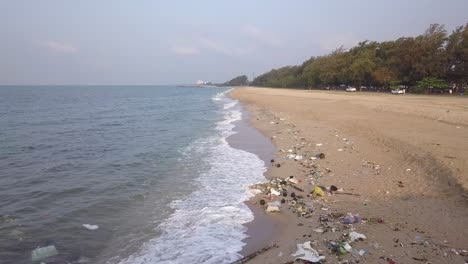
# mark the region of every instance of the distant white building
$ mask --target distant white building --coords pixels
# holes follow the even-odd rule
[[[205,85],[206,83],[206,82],[202,80],[199,80],[195,83],[198,85]]]

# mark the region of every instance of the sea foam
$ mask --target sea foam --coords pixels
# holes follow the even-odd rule
[[[244,244],[242,240],[247,237],[244,224],[253,220],[253,214],[243,202],[253,195],[248,189],[248,185],[264,180],[263,174],[266,169],[264,162],[257,156],[251,153],[230,147],[226,139],[233,134],[234,122],[242,119],[242,114],[238,102],[225,97],[227,92],[213,96],[213,102],[218,105],[224,116],[224,120],[216,123],[216,134],[209,137],[195,141],[189,146],[190,152],[202,155],[209,165],[209,170],[201,174],[194,180],[199,188],[184,199],[173,201],[170,206],[175,210],[164,222],[157,227],[162,234],[144,244],[140,250],[120,262],[121,264],[174,263],[229,263],[243,257],[238,254]]]

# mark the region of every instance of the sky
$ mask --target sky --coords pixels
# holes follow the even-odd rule
[[[0,85],[23,85],[78,84],[95,85],[104,84],[117,85],[140,84],[189,84],[201,80],[216,82],[223,82],[239,75],[255,76],[281,66],[299,64],[312,56],[324,55],[342,45],[348,48],[364,40],[382,41],[422,34],[433,23],[444,24],[450,33],[455,27],[468,23],[468,0],[394,0],[390,1],[376,0],[314,0],[278,1],[274,0],[198,1],[102,0],[40,0],[0,0]]]

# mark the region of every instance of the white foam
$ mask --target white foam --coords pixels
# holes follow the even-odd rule
[[[174,201],[170,206],[176,211],[157,228],[162,231],[162,235],[145,243],[140,251],[121,261],[121,264],[178,263],[230,263],[242,257],[238,254],[244,244],[242,240],[246,237],[246,229],[242,224],[253,220],[253,214],[243,202],[254,194],[248,190],[248,185],[264,180],[263,174],[266,169],[264,162],[252,153],[236,149],[230,147],[226,140],[228,136],[233,134],[234,122],[242,118],[242,112],[236,107],[237,102],[227,98],[224,93],[213,96],[213,101],[219,105],[224,114],[224,120],[217,123],[216,128],[219,134],[194,142],[190,147],[203,155],[210,164],[210,169],[195,180],[201,188],[182,200]]]

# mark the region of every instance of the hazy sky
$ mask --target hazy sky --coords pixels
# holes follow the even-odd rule
[[[162,84],[193,83],[199,79],[220,82],[242,74],[257,75],[276,67],[300,63],[311,56],[325,54],[341,45],[349,47],[365,39],[380,41],[421,34],[432,23],[444,23],[449,31],[468,22],[468,0],[410,0],[380,1],[376,0],[308,1],[241,0],[231,1],[198,1],[100,0],[29,0],[0,0],[0,84]]]

